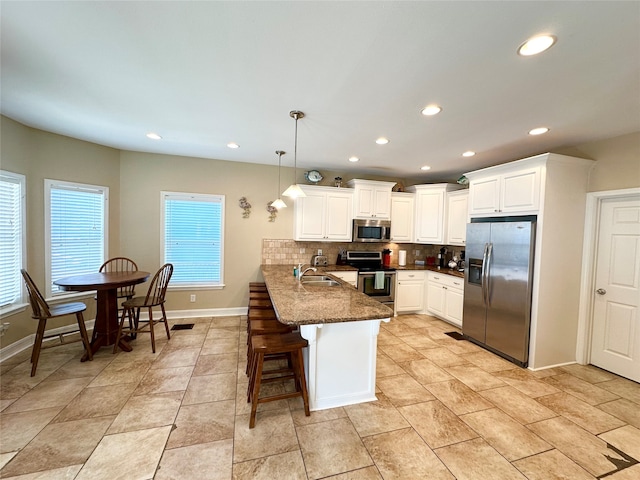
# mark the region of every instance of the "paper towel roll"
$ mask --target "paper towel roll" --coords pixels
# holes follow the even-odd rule
[[[398,262],[399,266],[406,266],[406,251],[404,250],[399,250],[399,257]]]

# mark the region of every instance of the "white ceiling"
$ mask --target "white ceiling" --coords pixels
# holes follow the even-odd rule
[[[402,177],[426,182],[450,178],[473,169],[640,130],[640,2],[595,1],[529,2],[364,2],[177,2],[40,2],[1,1],[1,112],[25,125],[121,149],[277,165],[276,148],[288,151],[282,165],[293,166],[294,121],[288,111],[302,110],[307,116],[298,122],[298,167]],[[558,36],[557,45],[537,57],[519,57],[515,50],[527,37],[546,32]],[[443,111],[435,117],[423,117],[419,111],[429,103],[441,104]],[[548,134],[532,138],[526,132],[541,125],[551,128]],[[379,136],[387,136],[391,143],[381,147],[373,142]],[[144,135],[155,131],[164,138],[155,142]],[[461,158],[465,150],[477,150],[475,158]],[[362,160],[355,165],[346,160],[354,154]],[[233,151],[225,145],[236,141],[241,147]],[[425,163],[433,167],[429,173],[418,170]]]

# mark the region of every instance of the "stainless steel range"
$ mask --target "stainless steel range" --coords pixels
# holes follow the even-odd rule
[[[358,269],[358,290],[388,306],[393,309],[395,297],[395,268],[384,266],[382,259],[382,253],[373,251],[347,251],[347,256],[346,263]]]

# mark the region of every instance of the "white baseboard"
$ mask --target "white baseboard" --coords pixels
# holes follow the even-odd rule
[[[546,366],[535,368],[533,368],[529,366],[528,369],[532,371],[541,371],[553,368],[561,367],[570,365],[578,363],[579,362],[573,361],[569,362],[568,362],[557,364]]]
[[[26,349],[32,348],[35,338],[35,333],[27,336],[7,346],[0,349],[0,363]],[[44,331],[46,335],[57,335],[71,332],[77,329],[77,323]],[[85,325],[88,331],[92,331],[94,324],[94,320],[85,321]]]
[[[169,319],[190,318],[233,316],[247,316],[248,307],[233,307],[231,308],[184,310],[167,311],[167,316]],[[32,348],[35,338],[35,333],[34,333],[0,349],[0,363],[17,354],[26,349]],[[56,335],[74,330],[78,326],[75,324],[46,330],[46,335]],[[93,329],[95,319],[85,321],[86,328],[90,331]],[[144,320],[148,318],[148,313],[142,311],[140,318]]]

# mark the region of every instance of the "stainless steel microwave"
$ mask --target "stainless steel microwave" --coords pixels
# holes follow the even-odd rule
[[[387,220],[365,219],[353,219],[353,225],[352,242],[377,242],[386,243],[390,241],[390,230],[391,222]]]

